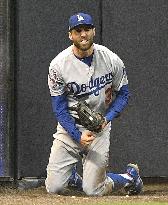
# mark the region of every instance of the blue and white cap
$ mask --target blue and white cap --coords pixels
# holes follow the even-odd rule
[[[93,27],[94,27],[93,21],[92,17],[88,14],[82,13],[78,13],[74,15],[69,18],[69,30],[71,30],[77,26],[82,25],[89,25]]]

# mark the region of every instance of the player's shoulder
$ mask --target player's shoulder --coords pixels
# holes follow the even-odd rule
[[[105,46],[103,45],[98,44],[94,44],[95,51],[96,50],[99,54],[100,52],[102,56],[103,55],[105,59],[109,59],[110,61],[114,63],[118,63],[123,64],[123,62],[117,54]]]
[[[110,57],[115,59],[119,58],[118,55],[111,50],[107,47],[103,45],[98,44],[94,44],[94,48],[97,49],[95,50],[106,55],[110,56]]]
[[[69,46],[69,47],[60,52],[57,56],[56,55],[52,61],[51,60],[50,66],[54,66],[56,63],[58,65],[64,62],[67,58],[73,54],[72,51],[72,46]]]

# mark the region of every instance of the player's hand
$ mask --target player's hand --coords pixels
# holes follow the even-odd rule
[[[80,144],[84,146],[84,147],[90,145],[93,141],[95,139],[95,135],[93,134],[94,133],[88,130],[84,130],[86,131],[83,131],[81,137]]]
[[[104,129],[108,123],[109,122],[105,119],[107,118],[104,118],[105,120],[101,126],[101,129]]]

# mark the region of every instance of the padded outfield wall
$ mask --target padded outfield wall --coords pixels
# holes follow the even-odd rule
[[[11,26],[10,28],[12,22],[11,17],[12,12],[11,5],[9,0],[1,0],[0,3],[0,181],[2,180],[13,181],[14,176],[15,168],[14,164],[16,164],[14,154],[15,156],[14,141],[14,105],[13,101],[14,101],[14,83],[13,60],[13,37],[12,33],[13,33]]]
[[[134,162],[139,164],[141,168],[141,175],[144,177],[158,177],[163,176],[168,177],[168,133],[167,120],[168,116],[167,95],[167,87],[168,77],[167,73],[168,65],[168,41],[167,37],[168,25],[168,2],[164,0],[98,0],[64,0],[60,1],[56,0],[52,1],[47,0],[43,1],[37,0],[15,0],[15,3],[11,10],[13,16],[14,22],[10,23],[14,28],[14,49],[15,52],[9,56],[15,59],[14,66],[14,74],[15,83],[13,89],[15,98],[14,107],[10,113],[13,113],[15,118],[15,128],[12,137],[16,140],[10,142],[14,148],[10,151],[15,155],[15,177],[19,179],[23,177],[46,177],[46,167],[52,143],[52,135],[55,131],[56,123],[52,112],[49,92],[47,82],[48,67],[51,60],[63,49],[70,45],[68,38],[68,20],[69,16],[79,11],[87,12],[91,14],[95,20],[96,30],[96,35],[95,42],[106,46],[119,55],[124,62],[127,69],[131,94],[129,105],[120,118],[118,118],[113,122],[112,126],[109,168],[115,172],[123,171],[128,162]]]

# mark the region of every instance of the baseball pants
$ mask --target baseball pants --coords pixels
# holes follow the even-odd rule
[[[88,195],[95,195],[99,196],[104,195],[112,191],[113,182],[110,178],[106,176],[106,169],[108,165],[109,154],[110,136],[110,132],[107,130],[99,134],[88,148],[88,153],[83,161],[83,191]],[[47,168],[47,177],[45,182],[47,191],[50,193],[58,193],[62,192],[65,187],[67,187],[69,179],[72,173],[73,166],[79,161],[80,157],[81,148],[79,144],[74,141],[66,134],[61,134],[57,132],[54,137],[55,137],[51,150],[49,161]]]

